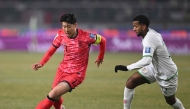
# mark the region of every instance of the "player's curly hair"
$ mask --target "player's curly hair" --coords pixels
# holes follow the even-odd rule
[[[148,27],[150,23],[149,18],[147,16],[143,15],[139,15],[135,17],[134,17],[133,21],[138,21],[139,23],[140,24],[144,24]]]
[[[75,15],[71,13],[67,13],[63,15],[62,15],[60,19],[60,22],[64,22],[72,24],[75,24],[76,22],[76,15]]]

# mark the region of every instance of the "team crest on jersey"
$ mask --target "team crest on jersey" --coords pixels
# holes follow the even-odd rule
[[[89,36],[94,39],[96,39],[96,35],[91,33],[90,32]]]
[[[150,47],[146,47],[145,49],[145,53],[150,53],[151,49]]]

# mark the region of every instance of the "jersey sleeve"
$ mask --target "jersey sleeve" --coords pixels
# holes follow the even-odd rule
[[[92,44],[94,44],[96,41],[96,34],[90,33],[88,33],[87,37],[89,38],[87,38],[89,43]]]
[[[50,46],[50,47],[46,53],[44,55],[40,62],[41,65],[43,66],[52,56],[56,51],[58,49],[53,46]]]
[[[132,70],[144,67],[144,66],[148,65],[152,62],[152,58],[155,50],[156,48],[156,42],[153,37],[154,36],[146,36],[146,37],[143,41],[143,54],[142,52],[143,56],[142,59],[138,61],[137,62],[127,66],[128,70]]]
[[[98,60],[103,60],[104,58],[104,56],[106,48],[106,39],[102,36],[98,34],[95,34],[89,33],[87,37],[89,37],[87,39],[89,40],[90,44],[97,45],[99,44],[100,46],[100,51],[98,56]]]
[[[151,57],[152,58],[155,50],[156,48],[156,42],[153,37],[154,36],[146,36],[148,37],[144,39],[143,44],[143,57]]]
[[[62,41],[60,34],[59,36],[59,32],[55,37],[52,43],[53,46],[57,48],[59,48],[61,44],[61,39]]]
[[[90,41],[91,39],[91,44],[97,45],[101,43],[102,39],[102,36],[98,34],[95,34],[89,33]]]
[[[137,62],[127,66],[127,69],[130,71],[136,69],[141,68],[145,66],[150,64],[152,60],[152,58],[150,57],[143,57],[142,59]]]
[[[100,51],[98,57],[99,60],[103,60],[104,58],[104,56],[106,48],[106,40],[103,36],[97,35],[97,39],[95,43],[95,44],[99,44],[100,46]]]

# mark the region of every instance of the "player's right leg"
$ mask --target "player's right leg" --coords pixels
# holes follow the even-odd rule
[[[150,84],[151,83],[155,82],[156,80],[153,74],[152,75],[151,67],[149,66],[145,66],[147,67],[144,67],[138,70],[139,71],[135,73],[127,80],[125,89],[124,90],[124,99],[123,103],[124,105],[124,109],[130,109],[132,100],[134,96],[135,90],[136,87],[143,84],[148,83]]]
[[[136,87],[145,83],[148,83],[148,81],[137,72],[136,72],[127,80],[126,84],[126,88],[133,89]]]
[[[147,80],[143,78],[140,74],[136,72],[137,73],[135,73],[127,80],[125,89],[124,90],[124,96],[123,101],[124,109],[130,109],[132,100],[134,96],[134,92],[135,92],[134,88],[142,84],[147,83]]]

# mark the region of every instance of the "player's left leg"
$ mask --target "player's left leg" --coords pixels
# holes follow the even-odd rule
[[[55,101],[53,105],[55,109],[60,109],[61,105],[62,107],[63,100],[61,96],[60,99],[56,101]]]
[[[48,109],[53,105],[54,101],[53,101],[47,97],[47,98],[44,99],[40,102],[39,103],[36,107],[35,109]]]
[[[60,83],[55,87],[51,90],[47,96],[47,98],[46,98],[39,103],[36,107],[36,109],[50,109],[53,104],[57,101],[59,102],[57,102],[58,104],[56,105],[56,109],[60,109],[61,107],[62,102],[61,99],[62,101],[61,97],[62,95],[70,91],[71,87],[70,86],[67,82],[62,82]]]
[[[48,97],[55,99],[56,101],[60,99],[62,95],[70,91],[71,89],[70,85],[66,82],[60,82],[59,84],[50,91],[48,95],[50,96]]]
[[[175,109],[185,109],[181,102],[178,98],[175,97],[175,94],[177,90],[178,82],[178,75],[175,76],[169,80],[167,81],[158,81],[159,85],[160,83],[161,90],[164,95],[165,99],[167,103],[168,104],[174,108]]]
[[[174,95],[167,97],[168,96],[164,96],[167,103],[173,107],[175,109],[185,109],[181,102],[178,98],[175,97],[175,95]]]
[[[48,95],[49,95],[49,97],[55,100],[54,104],[53,105],[55,109],[62,109],[62,106],[63,100],[61,96],[66,93],[70,91],[71,89],[70,85],[68,84],[70,83],[64,82],[60,82],[57,86],[52,89],[52,91],[50,91]]]
[[[129,78],[126,83],[126,85],[124,89],[124,92],[123,105],[124,108],[122,109],[130,109],[133,97],[134,97],[135,89],[136,87],[145,83],[147,83],[147,80],[138,73],[136,72],[130,77]]]
[[[135,89],[136,87],[146,83],[150,84],[155,82],[156,80],[152,72],[153,72],[151,67],[150,65],[145,67],[144,67],[138,70],[139,71],[135,73],[130,77],[129,78],[126,83],[126,86],[124,90],[124,97],[123,101],[124,99],[123,105],[124,103],[124,109],[130,109],[133,97],[134,97]]]
[[[59,79],[55,78],[53,85],[52,84],[53,89],[49,94],[49,96],[55,99],[58,101],[55,101],[53,105],[55,108],[56,109],[65,109],[65,107],[61,104],[63,103],[63,99],[61,98],[61,94],[62,95],[68,92],[71,92],[72,90],[73,89],[78,86],[78,85],[82,83],[83,79],[84,78],[79,77],[78,74],[62,74],[62,75],[57,78]],[[59,87],[60,85],[60,89]],[[58,100],[56,99],[60,99]]]

